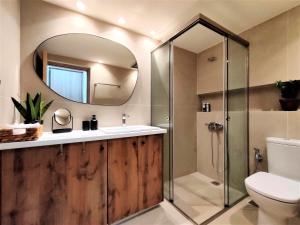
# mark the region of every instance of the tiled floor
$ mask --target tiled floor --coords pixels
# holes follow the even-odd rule
[[[221,182],[220,185],[216,185],[212,184],[212,179],[198,172],[196,172],[191,174],[174,179],[174,204],[182,210],[191,218],[199,224],[207,220],[220,211],[224,208],[224,186]],[[230,188],[230,193],[236,198],[240,198],[243,194],[236,190]]]
[[[191,218],[199,224],[203,222],[223,209],[224,203],[224,194],[223,185],[216,186],[211,183],[211,179],[197,172],[191,174],[174,179],[174,204],[183,211]]]
[[[216,186],[211,183],[211,179],[199,173],[192,173],[192,174],[175,179],[174,186],[174,203],[195,221],[199,224],[223,209],[224,199],[224,194],[223,185]],[[132,219],[122,223],[122,225],[194,225],[185,217],[174,207],[167,201],[164,201],[156,208]],[[247,198],[226,212],[210,224],[213,225],[257,225],[257,208],[252,205],[248,204],[250,198]],[[240,194],[237,190],[232,190],[233,193],[238,195]]]
[[[195,225],[187,219],[168,202],[164,201],[156,208],[146,213],[121,224],[119,225]],[[249,205],[250,198],[248,197],[243,200],[239,203],[221,215],[209,224],[207,225],[257,225],[258,213],[258,208],[250,204]],[[290,225],[300,225],[300,218],[296,218],[292,221],[290,221]]]
[[[246,198],[236,205],[227,211],[219,217],[209,224],[210,225],[257,225],[257,222],[258,208],[250,204],[249,203],[250,199]]]
[[[175,200],[177,197],[177,204],[190,216],[199,223],[210,217],[223,208],[223,189],[222,185],[211,187],[210,179],[200,174],[194,173],[175,180]],[[185,217],[171,204],[167,201],[164,201],[157,207],[145,213],[120,224],[121,225],[195,225]],[[210,223],[208,225],[257,225],[258,213],[258,208],[249,203],[251,198],[247,197],[236,205],[229,209]],[[300,218],[290,222],[290,225],[300,225]]]
[[[164,201],[157,207],[143,214],[125,222],[121,224],[124,225],[195,225],[192,223],[188,220],[172,206],[169,202],[165,201]]]
[[[122,225],[194,225],[174,208],[171,204],[165,201],[159,205],[160,206],[144,214],[130,220],[126,222],[122,223]],[[238,204],[232,208],[227,211],[222,215],[208,225],[257,225],[257,208],[249,204],[250,199],[246,198]]]

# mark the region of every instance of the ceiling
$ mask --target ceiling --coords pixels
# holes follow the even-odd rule
[[[125,68],[131,68],[135,63],[136,65],[136,60],[134,56],[127,48],[120,44],[110,40],[87,34],[68,34],[64,35],[56,36],[47,40],[38,48],[38,52],[41,57],[43,50],[46,50],[49,54],[83,60],[85,61],[96,62],[112,65]]]
[[[201,13],[233,32],[239,33],[265,21],[279,14],[300,4],[300,0],[81,0],[85,5],[85,10],[80,12],[93,17],[111,23],[160,40],[165,40],[174,35],[176,31],[188,22],[192,18],[199,13]],[[76,5],[77,0],[42,0],[72,10],[79,11]],[[124,18],[127,23],[121,24],[117,23],[120,17]]]
[[[181,35],[174,40],[173,43],[176,46],[189,51],[193,52],[197,54],[208,48],[217,44],[223,41],[223,36],[222,36],[215,32],[207,28],[200,24],[197,24],[186,32]]]

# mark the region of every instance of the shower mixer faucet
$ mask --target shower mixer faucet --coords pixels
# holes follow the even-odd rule
[[[208,122],[210,123],[205,123],[206,126],[208,126],[208,130],[211,131],[219,131],[223,130],[223,125],[219,123],[215,122]]]

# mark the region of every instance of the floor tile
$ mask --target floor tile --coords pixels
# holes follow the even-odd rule
[[[125,225],[194,225],[190,221],[183,216],[172,204],[165,200],[164,202],[163,202],[157,207],[145,213],[134,218],[123,223],[120,224]]]

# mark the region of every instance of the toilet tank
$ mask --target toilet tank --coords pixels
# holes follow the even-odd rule
[[[295,180],[300,181],[300,140],[269,137],[267,139],[267,143],[268,171],[273,174],[279,175],[285,177]]]

